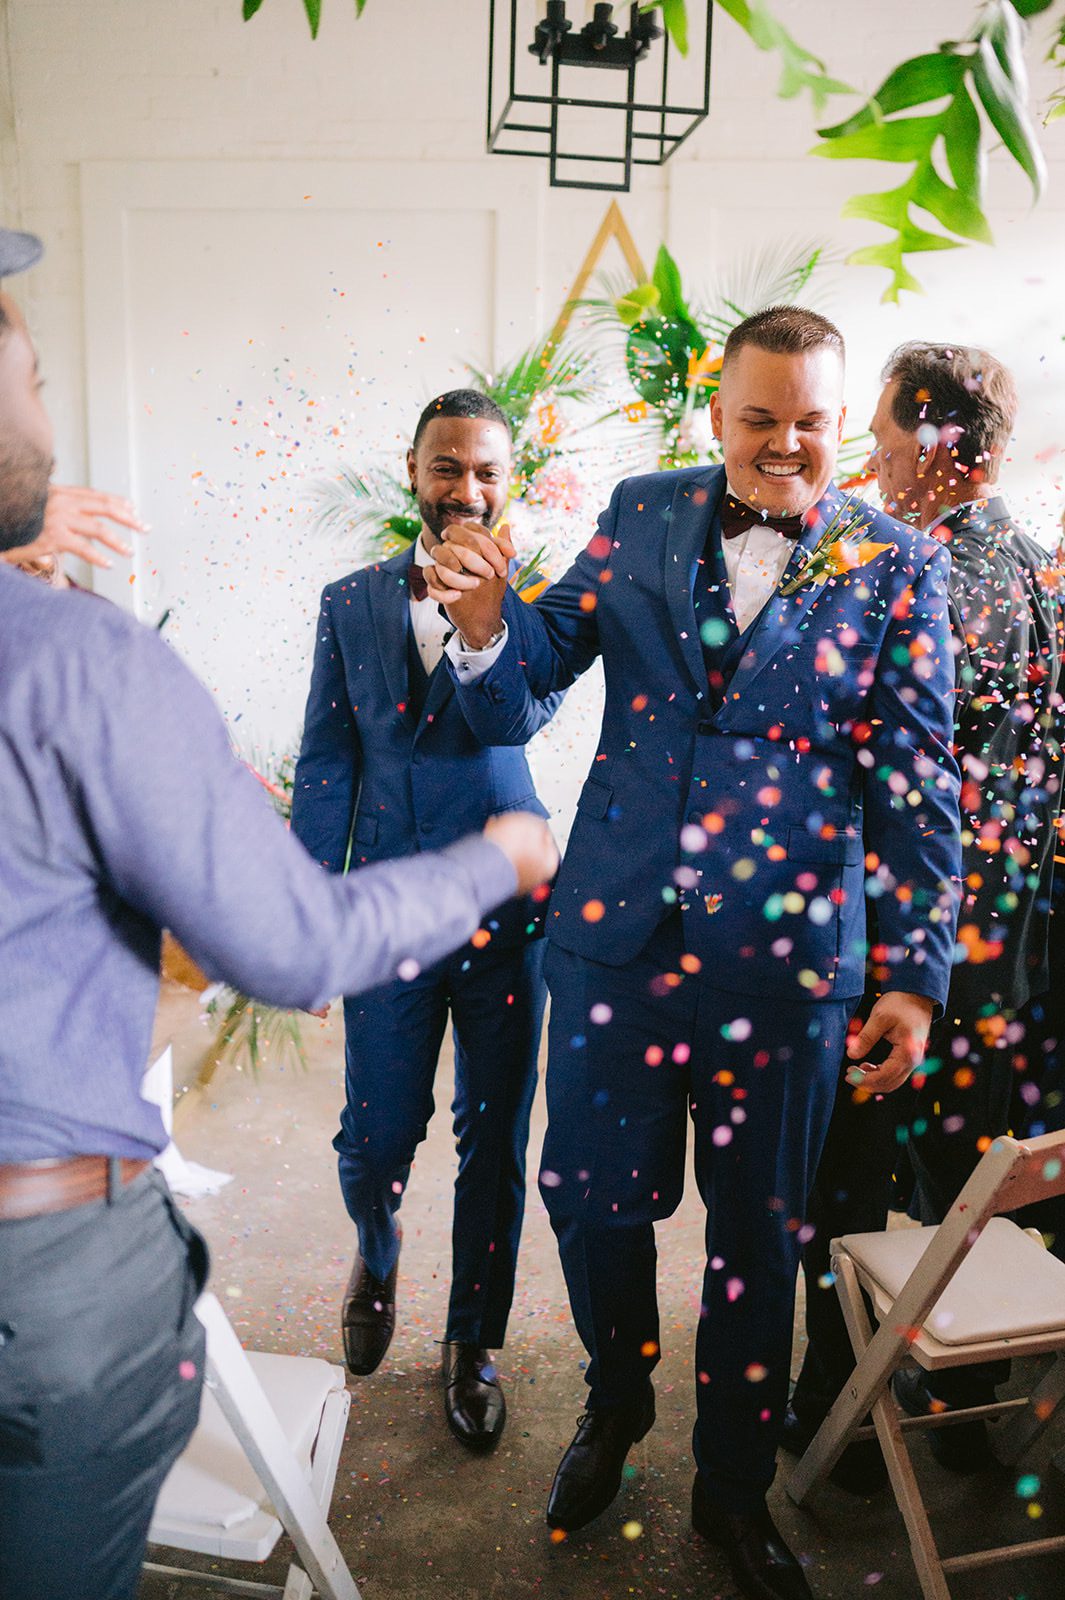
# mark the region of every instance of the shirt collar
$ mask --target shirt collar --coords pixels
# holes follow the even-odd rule
[[[413,560],[416,565],[423,568],[434,564],[434,559],[431,553],[426,550],[420,530],[413,547]]]

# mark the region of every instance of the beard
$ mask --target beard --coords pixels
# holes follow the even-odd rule
[[[39,535],[42,529],[53,462],[50,456],[25,440],[0,440],[0,550],[13,550],[32,543]]]
[[[467,510],[459,504],[445,502],[431,502],[419,496],[417,500],[418,509],[424,524],[436,540],[441,540],[448,525],[448,514],[464,514],[467,520],[479,522],[490,532],[493,525],[493,519],[490,510],[480,513],[473,509]]]

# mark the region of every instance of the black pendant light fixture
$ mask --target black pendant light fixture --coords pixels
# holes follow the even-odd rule
[[[490,0],[487,142],[492,153],[548,158],[551,186],[628,192],[634,165],[662,165],[709,112],[712,0],[688,0],[689,54],[683,58],[665,35],[656,11],[642,11],[639,5],[586,4],[579,0],[523,0]]]

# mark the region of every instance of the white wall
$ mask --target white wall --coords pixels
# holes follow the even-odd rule
[[[299,714],[318,586],[345,565],[344,554],[308,534],[298,492],[299,473],[401,446],[423,400],[458,376],[460,358],[503,359],[552,322],[610,196],[549,190],[541,164],[483,154],[487,0],[371,0],[358,24],[349,0],[326,0],[320,40],[311,43],[298,0],[269,0],[252,24],[240,21],[240,1],[7,0],[0,10],[0,68],[10,99],[0,158],[4,221],[41,232],[49,247],[41,267],[15,285],[38,339],[57,431],[58,475],[70,482],[105,469],[108,487],[135,489],[155,522],[130,585],[124,572],[112,592],[139,593],[145,616],[172,605],[174,641],[215,688],[225,709],[261,740],[285,743]],[[886,351],[906,336],[956,337],[989,345],[1018,371],[1024,403],[1009,484],[1038,531],[1049,532],[1065,494],[1065,332],[1058,288],[1065,239],[1065,121],[1044,135],[1053,170],[1049,197],[1032,212],[1023,180],[999,155],[992,160],[992,218],[1000,244],[923,258],[916,267],[928,293],[881,307],[882,273],[837,267],[819,297],[849,338],[851,417],[865,425]],[[663,172],[641,168],[622,207],[648,263],[664,237],[692,286],[706,285],[756,245],[784,238],[822,238],[841,252],[879,236],[871,225],[841,223],[838,208],[856,187],[886,187],[895,170],[807,159],[814,119],[806,103],[775,98],[776,66],[717,14],[711,118]],[[969,28],[976,1],[773,0],[776,13],[843,78],[869,91],[887,66]],[[594,714],[585,703],[555,738],[571,766],[581,766]],[[1035,45],[1030,54],[1037,89],[1050,83]],[[499,227],[515,242],[501,251]]]

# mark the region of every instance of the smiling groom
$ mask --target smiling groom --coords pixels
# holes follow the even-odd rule
[[[802,1600],[811,1590],[765,1507],[787,1395],[801,1220],[831,1108],[849,1022],[864,984],[866,884],[878,897],[882,996],[849,1053],[880,1092],[902,1083],[921,1057],[930,1020],[947,993],[954,937],[959,782],[951,750],[954,673],[945,589],[950,557],[937,542],[830,488],[843,421],[844,341],[830,321],[797,307],[773,307],[740,324],[728,339],[712,415],[726,464],[628,479],[619,484],[586,551],[539,603],[525,607],[506,592],[507,549],[469,525],[450,527],[429,584],[459,630],[448,647],[465,717],[485,742],[524,741],[545,695],[565,687],[601,653],[607,682],[602,732],[548,916],[547,977],[552,996],[546,1137],[540,1184],[559,1243],[575,1323],[588,1353],[588,1409],[554,1479],[546,1515],[552,1527],[572,1532],[602,1513],[617,1493],[627,1452],[656,1419],[651,1373],[660,1358],[654,1223],[676,1210],[683,1186],[687,1115],[695,1125],[695,1174],[707,1211],[707,1257],[696,1346],[694,1528],[726,1551],[739,1589],[758,1600]],[[864,1058],[880,1038],[892,1049],[878,1068]]]

